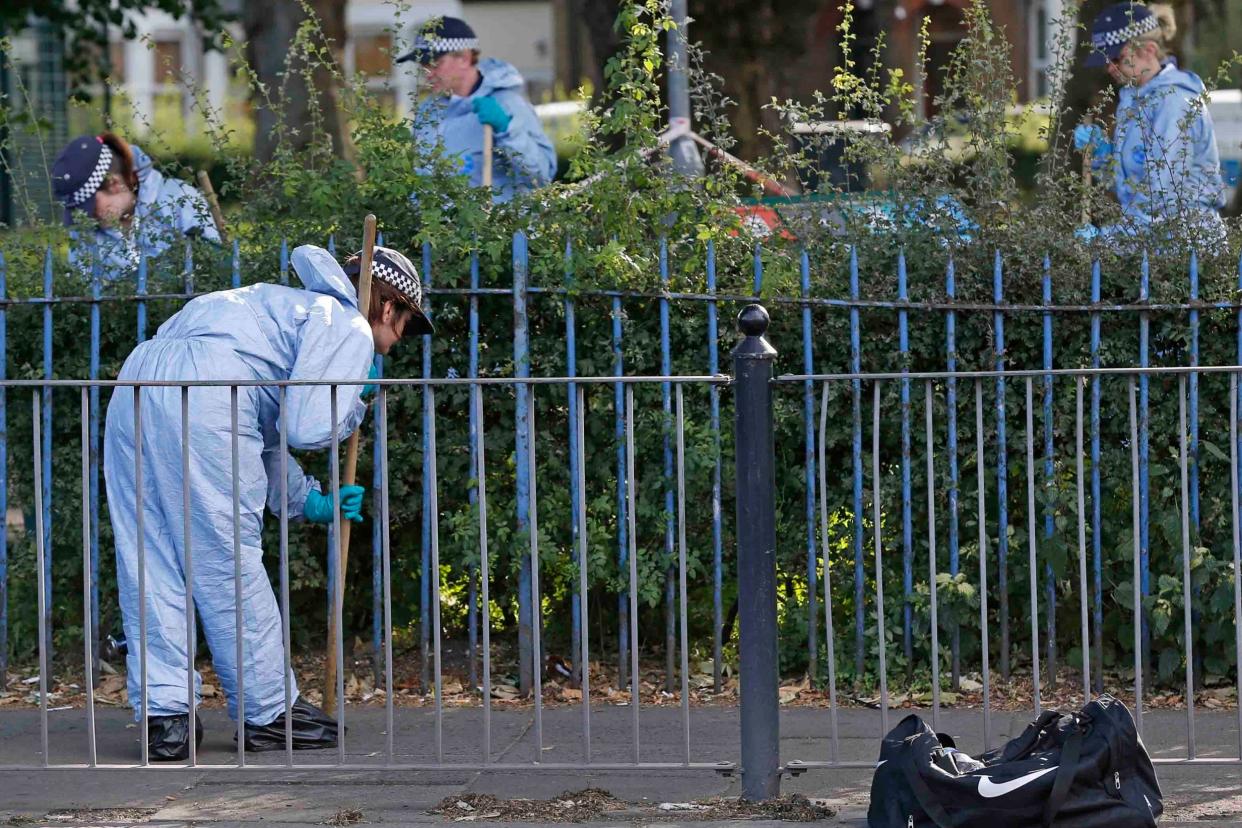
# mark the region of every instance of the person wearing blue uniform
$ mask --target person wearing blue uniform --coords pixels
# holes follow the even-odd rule
[[[128,646],[128,694],[137,719],[141,710],[138,515],[141,508],[146,621],[148,740],[152,760],[185,759],[189,753],[187,665],[186,589],[191,590],[231,717],[237,718],[239,670],[244,680],[246,749],[283,749],[285,725],[285,658],[280,612],[262,559],[261,536],[264,506],[278,514],[286,502],[288,519],[331,525],[339,500],[286,456],[286,478],[281,480],[279,387],[247,386],[196,386],[188,389],[190,547],[184,548],[182,389],[175,386],[144,386],[136,408],[134,387],[117,386],[107,409],[104,466],[109,513],[114,531],[119,598]],[[290,258],[302,288],[265,283],[195,297],[128,356],[118,377],[124,381],[357,380],[358,384],[337,386],[336,418],[332,418],[330,385],[287,386],[284,411],[287,445],[295,449],[322,449],[354,432],[364,417],[375,353],[386,354],[402,337],[433,332],[422,308],[422,289],[416,269],[403,254],[385,247],[375,248],[370,309],[363,314],[350,278],[358,275],[357,256],[343,269],[325,249],[304,244]],[[334,747],[337,723],[298,695],[296,679],[291,673],[294,748]],[[233,422],[236,426],[240,527],[242,664],[236,660],[233,462]],[[361,520],[362,486],[341,486],[339,504],[343,518]],[[135,465],[140,450],[142,467],[140,497]],[[184,577],[188,550],[193,584]]]
[[[204,196],[192,186],[176,178],[167,177],[156,170],[149,156],[117,135],[106,132],[98,136],[85,135],[72,139],[55,159],[52,170],[53,192],[65,209],[65,224],[73,228],[69,257],[71,265],[89,277],[94,262],[98,260],[102,280],[111,282],[136,271],[140,257],[155,258],[181,239],[197,236],[219,244],[220,238]],[[79,215],[86,218],[85,227],[78,223]]]
[[[1212,118],[1207,108],[1204,82],[1194,73],[1179,68],[1167,45],[1177,26],[1170,10],[1134,2],[1120,2],[1106,8],[1093,22],[1087,66],[1104,67],[1119,88],[1114,131],[1111,141],[1098,125],[1079,124],[1074,133],[1075,147],[1081,151],[1091,148],[1093,168],[1111,170],[1123,220],[1103,228],[1083,227],[1079,235],[1121,243],[1154,232],[1165,238],[1187,238],[1199,244],[1215,245],[1224,241],[1224,227],[1219,212],[1226,200]]]
[[[424,27],[409,52],[397,58],[398,63],[415,61],[423,67],[433,94],[414,109],[412,130],[415,141],[426,150],[441,145],[446,153],[461,160],[461,174],[468,176],[473,187],[483,185],[483,125],[491,126],[494,132],[493,199],[497,202],[509,201],[516,194],[548,184],[556,173],[556,153],[523,91],[524,80],[515,67],[499,59],[479,57],[479,41],[473,29],[462,20],[445,16]]]

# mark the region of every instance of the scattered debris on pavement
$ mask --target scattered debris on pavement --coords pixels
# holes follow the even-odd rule
[[[48,812],[44,819],[49,822],[100,824],[117,823],[125,824],[144,823],[158,812],[156,808],[119,807],[117,808],[86,808],[55,810]]]
[[[704,800],[694,804],[705,805],[707,809],[693,813],[693,819],[710,820],[741,819],[762,819],[798,822],[809,822],[831,818],[836,812],[819,800],[810,799],[800,794],[790,794],[766,801],[752,802],[736,798],[719,798]],[[680,819],[686,819],[689,815],[683,813],[678,815]]]
[[[593,788],[566,792],[555,798],[546,800],[516,799],[499,799],[491,795],[470,793],[446,798],[428,813],[442,815],[455,822],[486,821],[519,822],[581,822],[600,817],[606,813],[625,809],[626,805],[606,791]]]
[[[750,802],[735,798],[716,798],[693,802],[668,802],[650,805],[628,805],[601,789],[586,789],[576,792],[567,792],[549,800],[501,799],[485,794],[469,794],[448,797],[428,813],[441,815],[454,822],[583,822],[607,816],[613,820],[635,819],[644,821],[675,820],[679,822],[740,819],[760,819],[807,822],[830,818],[836,813],[821,801],[794,794],[762,802]]]
[[[363,821],[364,815],[362,811],[357,809],[341,809],[336,812],[336,814],[323,823],[330,826],[347,826],[357,824]]]

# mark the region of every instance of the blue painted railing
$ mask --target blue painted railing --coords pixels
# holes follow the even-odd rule
[[[951,376],[946,383],[946,413],[948,469],[948,504],[949,576],[956,578],[960,571],[959,505],[960,487],[958,457],[957,392],[957,379]],[[957,371],[956,312],[950,309],[946,314],[946,369],[951,373]],[[961,668],[960,649],[961,645],[960,624],[954,624],[951,637],[951,687],[955,692],[960,688]],[[956,286],[954,262],[951,258],[946,267],[946,298],[951,303],[956,299]]]
[[[1044,535],[1045,541],[1050,543],[1055,535],[1054,510],[1051,495],[1054,479],[1053,376],[1049,373],[1044,375],[1043,391],[1044,447]],[[1046,590],[1047,672],[1050,682],[1056,683],[1056,580],[1052,565],[1049,561],[1045,566]],[[1043,368],[1049,371],[1053,369],[1053,327],[1051,311],[1044,311],[1042,319]],[[1042,284],[1042,301],[1047,307],[1052,305],[1051,259],[1045,255]]]
[[[997,525],[1006,528],[1009,524],[1007,494],[1008,485],[1005,378],[999,375],[996,379],[996,406],[997,462],[996,469],[997,491]],[[1008,533],[1002,530],[997,537],[998,584],[1000,602],[999,609],[999,621],[1001,628],[1000,672],[1005,681],[1010,678],[1009,596],[1008,579]],[[1006,356],[1004,326],[1005,319],[1003,310],[998,307],[993,314],[995,369],[1000,372],[1005,369]],[[998,250],[995,255],[993,293],[994,302],[999,306],[1003,303],[1003,267],[1001,254]]]

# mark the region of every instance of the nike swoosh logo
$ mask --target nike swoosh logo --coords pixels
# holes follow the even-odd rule
[[[1040,777],[1056,770],[1056,766],[1032,772],[1017,778],[998,783],[987,776],[979,776],[978,794],[985,798],[995,798],[1009,793],[1022,787]]]

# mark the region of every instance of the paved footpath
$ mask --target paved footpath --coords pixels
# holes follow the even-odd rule
[[[445,797],[481,792],[504,798],[544,799],[588,787],[602,788],[633,806],[633,810],[605,815],[596,825],[782,825],[765,820],[702,822],[662,816],[655,805],[740,794],[740,780],[707,770],[631,769],[622,770],[460,769],[451,764],[479,764],[483,734],[481,710],[446,710],[442,724],[443,770],[395,770],[382,768],[386,741],[383,709],[365,708],[348,711],[347,763],[376,765],[375,770],[280,768],[284,754],[248,755],[246,769],[188,768],[6,771],[5,766],[41,764],[41,738],[38,711],[0,711],[0,825],[117,826],[139,823],[160,828],[195,824],[219,828],[277,823],[290,826],[326,824],[342,811],[357,810],[365,824],[448,824],[427,811]],[[1236,766],[1159,766],[1166,807],[1165,826],[1242,826],[1242,769]],[[581,709],[562,707],[543,711],[543,750],[538,750],[531,711],[492,711],[492,762],[529,765],[538,751],[544,763],[577,764],[583,759]],[[782,781],[782,791],[822,799],[837,812],[828,824],[864,827],[871,773],[869,769],[818,769]],[[737,761],[739,740],[736,708],[706,708],[692,710],[690,726],[693,762]],[[824,760],[832,755],[827,711],[801,708],[781,711],[782,760]],[[639,751],[643,762],[681,762],[684,758],[684,729],[679,709],[649,708],[640,710]],[[633,761],[633,711],[625,707],[599,707],[591,715],[591,759],[599,764]],[[397,710],[394,761],[408,765],[436,762],[435,717],[429,709]],[[132,763],[138,756],[138,733],[127,712],[107,707],[96,714],[99,763]],[[879,711],[847,710],[839,712],[839,750],[843,761],[875,761],[880,733]],[[86,760],[85,714],[80,709],[51,712],[48,737],[51,763],[78,763]],[[1195,718],[1199,757],[1238,756],[1237,714],[1199,711]],[[1185,756],[1186,714],[1160,710],[1145,716],[1145,740],[1155,757]],[[208,732],[198,759],[203,765],[236,763],[232,726],[220,710],[202,714]],[[939,727],[958,736],[962,748],[973,753],[982,748],[982,718],[978,710],[944,710]],[[1016,735],[1031,718],[1030,712],[993,714],[993,742]],[[335,751],[296,753],[295,764],[336,762]]]

